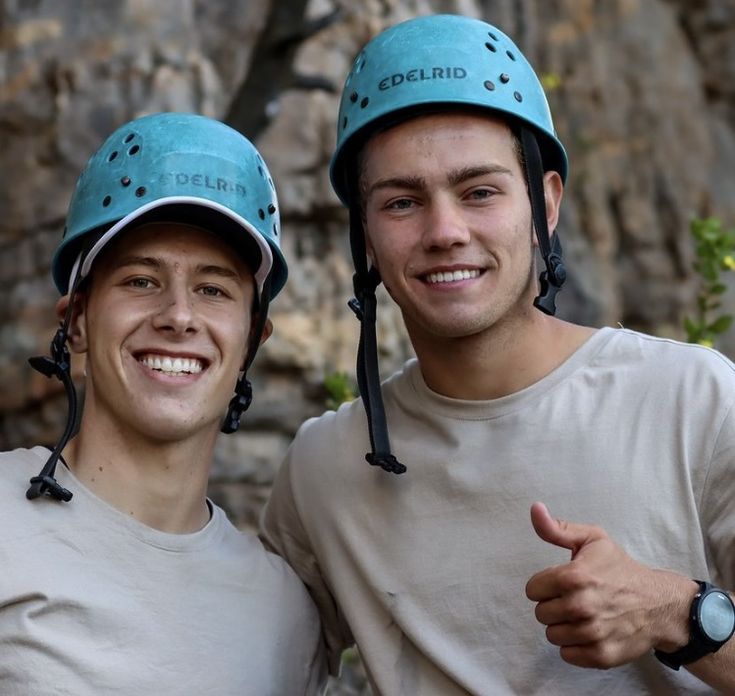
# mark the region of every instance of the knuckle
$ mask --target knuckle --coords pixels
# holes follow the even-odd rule
[[[567,608],[567,615],[570,620],[579,621],[591,621],[595,619],[596,613],[589,597],[581,593],[579,593],[569,597]]]
[[[583,588],[590,583],[589,574],[579,567],[579,566],[570,565],[560,571],[558,580],[561,588],[567,592]]]

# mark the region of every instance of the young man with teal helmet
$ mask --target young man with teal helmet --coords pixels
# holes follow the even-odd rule
[[[734,373],[732,364],[717,352],[620,329],[581,327],[555,318],[555,296],[566,278],[557,228],[568,158],[556,134],[539,78],[508,36],[482,21],[456,16],[430,16],[395,25],[373,39],[357,57],[342,96],[331,176],[336,192],[349,209],[356,299],[350,303],[362,324],[357,370],[361,399],[303,425],[281,469],[263,519],[262,537],[304,578],[320,609],[333,670],[344,647],[356,641],[375,691],[384,694],[710,693],[712,687],[735,692],[735,610],[727,588],[735,587]],[[378,381],[375,288],[381,280],[401,311],[417,358],[380,385]],[[537,283],[534,256],[537,248],[545,264]]]
[[[222,510],[205,497],[217,432],[234,432],[251,396],[246,374],[259,345],[269,336],[268,304],[286,283],[287,267],[280,250],[280,225],[274,184],[260,154],[246,138],[223,123],[198,115],[164,113],[141,117],[117,129],[91,158],[79,179],[70,204],[64,236],[53,259],[53,277],[62,296],[57,306],[61,324],[52,343],[51,357],[32,358],[33,367],[63,382],[69,399],[68,426],[52,452],[40,446],[0,454],[3,523],[0,562],[0,691],[4,694],[252,694],[318,693],[325,677],[317,612],[298,578],[282,560],[233,527]],[[75,436],[76,396],[70,373],[70,352],[85,355],[85,403]]]

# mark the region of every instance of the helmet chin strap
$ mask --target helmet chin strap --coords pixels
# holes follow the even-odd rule
[[[80,281],[75,281],[69,294],[70,298],[63,322],[55,334],[50,347],[51,357],[39,356],[29,358],[30,365],[48,378],[57,377],[63,384],[68,402],[66,426],[59,440],[39,474],[31,478],[26,497],[31,500],[44,495],[60,501],[67,502],[71,500],[73,494],[58,483],[55,478],[55,470],[62,453],[73,433],[77,417],[77,397],[71,374],[71,363],[69,351],[66,344],[68,336],[68,331],[73,311],[74,298]]]
[[[371,450],[365,457],[371,465],[379,466],[388,473],[401,474],[406,472],[406,467],[391,452],[389,436],[384,406],[381,391],[377,349],[376,326],[376,314],[377,302],[375,291],[381,280],[377,269],[372,267],[368,270],[363,226],[359,206],[356,202],[356,182],[350,181],[350,204],[349,209],[351,249],[356,272],[353,277],[355,296],[348,304],[359,320],[361,327],[356,370],[359,390],[367,416]]]
[[[526,165],[526,175],[533,223],[545,267],[539,278],[540,293],[534,300],[534,306],[547,315],[554,315],[556,311],[556,296],[566,279],[567,273],[562,257],[562,248],[557,231],[550,242],[546,217],[545,198],[543,186],[543,166],[536,137],[527,127],[521,126],[520,130],[521,142]]]
[[[235,394],[229,403],[227,412],[220,429],[224,434],[231,434],[239,429],[242,414],[248,409],[252,402],[252,386],[246,375],[248,370],[252,363],[259,347],[267,319],[268,313],[272,273],[269,273],[264,282],[261,290],[256,324],[251,333],[246,360],[242,373],[235,386]]]

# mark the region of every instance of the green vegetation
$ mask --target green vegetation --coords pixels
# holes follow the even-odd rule
[[[725,333],[732,326],[733,316],[721,311],[722,296],[727,290],[727,286],[722,279],[722,274],[735,270],[735,231],[724,229],[721,220],[713,217],[692,220],[690,229],[696,245],[695,249],[696,259],[693,266],[695,271],[700,277],[700,289],[697,299],[697,311],[694,317],[685,317],[683,323],[688,342],[712,347],[718,335]]]
[[[350,377],[344,372],[331,372],[326,375],[324,379],[324,386],[327,393],[326,406],[330,409],[335,410],[343,403],[354,400],[357,395],[357,389]]]
[[[562,82],[561,76],[555,72],[544,72],[540,74],[539,78],[543,88],[546,93],[552,92],[560,87]]]

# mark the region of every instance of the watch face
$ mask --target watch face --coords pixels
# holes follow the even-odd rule
[[[716,642],[723,642],[730,638],[735,627],[735,611],[730,597],[718,590],[706,594],[702,599],[699,606],[699,625],[709,639]]]

